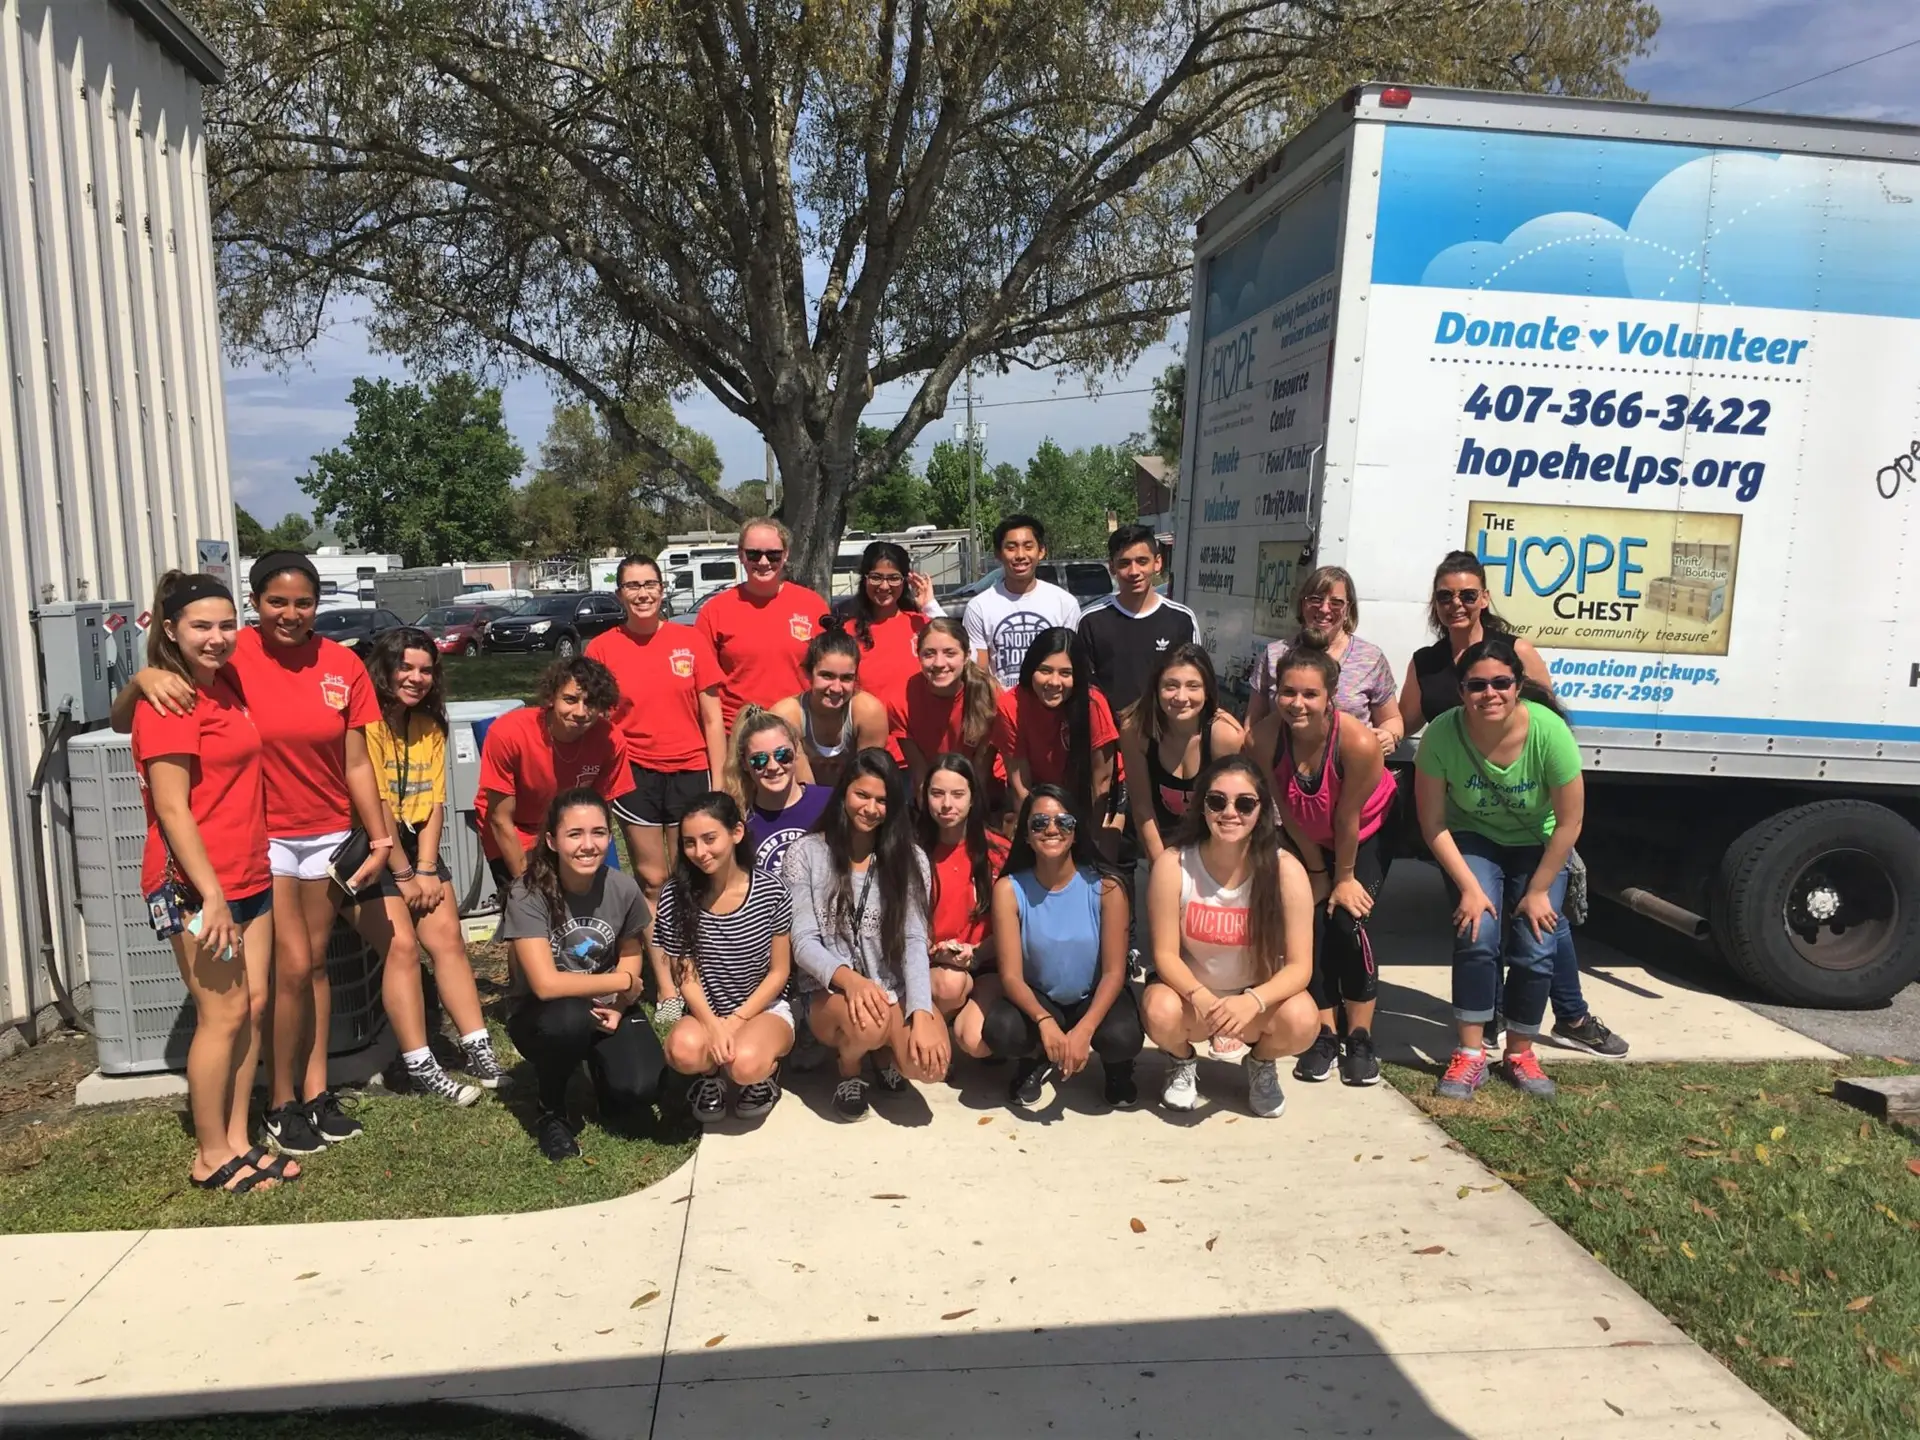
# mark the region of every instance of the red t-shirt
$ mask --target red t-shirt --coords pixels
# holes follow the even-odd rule
[[[733,586],[702,605],[694,626],[710,641],[722,676],[720,692],[725,722],[729,732],[740,709],[750,703],[766,708],[805,689],[804,658],[808,643],[819,630],[819,620],[829,610],[824,599],[807,588],[787,581],[772,599],[758,600],[748,594],[744,585]]]
[[[313,636],[297,647],[266,646],[255,626],[240,629],[231,663],[261,738],[268,835],[281,838],[317,836],[347,830],[354,821],[346,783],[345,736],[349,729],[362,729],[380,719],[378,704],[364,665],[352,651],[327,638]]]
[[[548,711],[536,706],[510,711],[491,722],[482,749],[477,807],[484,855],[498,859],[500,851],[487,825],[490,793],[510,794],[515,801],[514,826],[524,849],[533,849],[555,796],[573,788],[588,786],[610,800],[629,789],[630,775],[625,764],[625,740],[607,724],[598,724],[581,739],[565,745],[555,743],[547,726]]]
[[[1063,711],[1046,707],[1030,689],[1021,687],[1001,693],[999,700],[999,719],[995,729],[995,745],[1010,760],[1017,756],[1027,759],[1032,783],[1067,784],[1069,769],[1066,730]],[[1096,688],[1089,691],[1089,741],[1095,750],[1117,744],[1119,737],[1110,706],[1103,693]]]
[[[951,697],[935,695],[923,674],[915,674],[905,685],[902,699],[887,706],[890,735],[912,740],[929,763],[938,754],[948,751],[968,753],[963,739],[965,702],[964,687],[957,686]]]
[[[710,767],[706,739],[700,716],[700,695],[720,684],[722,677],[711,645],[704,634],[687,625],[667,623],[643,639],[623,626],[600,634],[585,646],[586,656],[601,663],[613,674],[622,696],[610,720],[624,740],[627,761],[654,772],[702,771]]]
[[[918,612],[900,610],[888,619],[868,625],[873,648],[862,647],[859,669],[860,688],[879,699],[891,712],[897,704],[903,704],[908,683],[921,673],[916,641],[929,625],[928,617]]]
[[[977,915],[973,913],[976,903],[971,860],[964,845],[936,845],[931,854],[932,886],[929,944],[951,941],[974,945],[982,943],[991,932],[991,908]],[[991,880],[999,878],[1010,849],[1009,841],[995,831],[987,832]]]
[[[136,706],[131,733],[132,751],[148,822],[141,869],[141,891],[149,895],[163,883],[167,868],[167,843],[156,816],[146,782],[146,764],[157,757],[190,756],[190,810],[224,897],[230,901],[255,895],[271,886],[261,741],[243,697],[227,670],[220,671],[211,688],[200,690],[193,710],[184,716],[169,715],[144,702]]]

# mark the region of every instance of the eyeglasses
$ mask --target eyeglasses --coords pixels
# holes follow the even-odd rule
[[[664,588],[661,582],[657,581],[626,582],[619,587],[623,592],[640,594],[661,592]]]
[[[760,752],[750,755],[747,762],[750,769],[756,772],[764,771],[771,764],[776,764],[784,768],[790,765],[794,758],[794,750],[787,746],[780,746],[769,752]]]
[[[1463,681],[1461,687],[1466,693],[1478,695],[1490,690],[1500,694],[1514,689],[1517,682],[1509,675],[1489,677],[1477,677]]]
[[[782,548],[770,549],[744,548],[741,553],[747,562],[777,564],[783,560],[785,552]]]
[[[869,572],[866,578],[868,583],[888,586],[901,585],[905,584],[905,577],[896,572]]]
[[[1033,815],[1029,818],[1027,828],[1030,835],[1040,838],[1056,828],[1062,836],[1072,836],[1077,831],[1078,821],[1073,815],[1064,813],[1042,813]]]
[[[1304,602],[1304,609],[1317,610],[1332,614],[1341,614],[1346,612],[1349,607],[1349,601],[1343,598],[1332,597],[1325,595],[1308,596]]]
[[[1221,792],[1213,791],[1206,794],[1204,802],[1208,810],[1215,814],[1224,814],[1230,805],[1236,815],[1247,818],[1254,815],[1260,810],[1260,801],[1256,795],[1240,794],[1231,797]]]
[[[1456,602],[1460,605],[1469,607],[1479,602],[1483,593],[1482,589],[1469,587],[1456,590],[1436,588],[1433,594],[1434,604],[1441,606]]]

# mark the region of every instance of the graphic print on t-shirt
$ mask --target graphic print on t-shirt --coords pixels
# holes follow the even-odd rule
[[[695,665],[695,658],[691,649],[679,648],[672,651],[670,655],[670,669],[675,676],[683,679],[693,677]]]
[[[1045,630],[1051,627],[1052,621],[1046,616],[1030,610],[1017,610],[1004,615],[995,626],[992,633],[991,654],[993,668],[1004,684],[1016,682],[1025,657],[1033,642]]]
[[[1228,947],[1244,946],[1247,942],[1249,910],[1245,907],[1225,907],[1206,903],[1198,898],[1189,900],[1184,916],[1183,927],[1186,937],[1193,942]]]
[[[593,973],[603,968],[602,959],[615,948],[616,936],[612,926],[595,915],[570,916],[566,924],[550,931],[550,941],[556,969],[572,973]]]
[[[338,711],[345,711],[349,703],[350,687],[346,675],[327,673],[322,675],[320,682],[323,700],[331,708]]]

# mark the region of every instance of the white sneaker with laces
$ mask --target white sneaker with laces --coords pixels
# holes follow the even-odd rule
[[[1197,1054],[1183,1058],[1173,1056],[1162,1098],[1163,1105],[1170,1109],[1181,1111],[1193,1111],[1199,1103],[1197,1084]]]

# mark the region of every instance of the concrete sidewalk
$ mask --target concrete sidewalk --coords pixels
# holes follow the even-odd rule
[[[1209,1106],[1192,1116],[1096,1113],[1097,1076],[1079,1078],[1047,1112],[1018,1118],[1003,1107],[1006,1070],[961,1069],[962,1086],[885,1098],[875,1118],[848,1128],[825,1117],[826,1084],[807,1076],[761,1127],[711,1133],[687,1167],[649,1192],[603,1206],[495,1218],[0,1239],[0,1424],[461,1397],[555,1418],[595,1437],[1189,1435],[1200,1429],[1323,1436],[1791,1436],[1798,1432],[1391,1090],[1289,1085],[1289,1113],[1274,1123],[1247,1116],[1239,1070],[1210,1061],[1201,1068]],[[1147,1059],[1142,1085],[1157,1095],[1162,1063]]]

